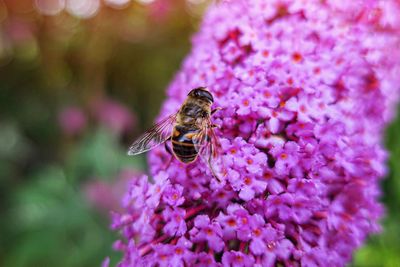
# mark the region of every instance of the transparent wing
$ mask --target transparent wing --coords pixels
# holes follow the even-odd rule
[[[150,150],[163,143],[169,139],[171,135],[172,129],[176,120],[177,113],[169,116],[165,118],[156,124],[137,139],[130,147],[128,151],[128,155],[136,155]]]
[[[223,163],[222,158],[220,154],[221,144],[220,146],[219,140],[214,131],[210,120],[208,118],[204,124],[201,132],[194,140],[195,147],[202,161],[206,163],[209,167],[214,177],[220,182],[224,176],[225,177],[227,173]]]

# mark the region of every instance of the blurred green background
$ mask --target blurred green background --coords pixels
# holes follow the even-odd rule
[[[190,36],[195,32],[208,1],[196,0],[0,0],[0,266],[99,266],[106,256],[111,256],[111,267],[122,256],[112,250],[112,244],[119,237],[109,229],[109,210],[116,209],[124,191],[126,179],[129,175],[146,169],[144,157],[127,158],[126,149],[135,136],[151,125],[165,96],[164,91],[190,47]],[[400,157],[400,119],[396,120],[387,131],[386,145],[391,150],[390,173],[382,185],[388,216],[383,220],[384,231],[381,235],[371,237],[367,245],[355,255],[353,266],[400,266],[400,215],[397,211],[400,206],[400,165],[396,163]]]

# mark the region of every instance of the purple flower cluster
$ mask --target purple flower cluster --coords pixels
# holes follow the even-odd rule
[[[393,115],[393,109],[399,96],[400,80],[400,17],[400,3],[394,0],[380,1],[357,1],[331,0],[321,1],[251,0],[230,0],[213,5],[206,14],[199,33],[193,38],[193,49],[167,92],[168,96],[160,117],[176,112],[190,89],[206,85],[215,97],[215,105],[224,108],[213,116],[213,121],[221,127],[215,131],[221,142],[221,159],[228,172],[221,183],[214,179],[206,165],[199,161],[186,165],[174,159],[161,146],[150,153],[149,163],[155,182],[149,183],[146,176],[133,180],[128,193],[124,199],[125,213],[114,215],[113,228],[121,230],[124,240],[116,241],[115,248],[124,251],[120,266],[342,266],[350,261],[354,250],[361,246],[368,234],[379,231],[378,219],[383,215],[383,207],[378,201],[380,193],[378,183],[387,171],[384,164],[387,154],[382,145],[382,131]]]
[[[128,132],[133,126],[136,122],[136,117],[131,113],[127,107],[118,102],[111,99],[104,98],[93,102],[91,107],[94,116],[99,123],[109,129],[116,134],[122,134]]]

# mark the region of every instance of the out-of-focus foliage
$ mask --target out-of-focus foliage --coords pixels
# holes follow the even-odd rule
[[[106,256],[111,256],[111,267],[119,260],[119,254],[112,251],[112,242],[117,239],[114,232],[109,230],[109,215],[103,204],[113,196],[104,195],[104,185],[112,186],[124,176],[123,170],[145,170],[144,157],[126,157],[126,148],[136,136],[151,124],[164,97],[164,89],[173,76],[190,47],[190,36],[196,29],[202,12],[208,1],[200,0],[130,0],[0,0],[0,266],[98,266]],[[391,151],[389,179],[384,182],[384,198],[388,212],[382,235],[372,237],[368,245],[361,249],[355,257],[354,266],[398,266],[400,246],[400,216],[397,211],[400,204],[400,118],[388,130],[387,146]],[[113,114],[111,118],[119,118],[116,125],[106,115]]]
[[[152,123],[164,96],[164,88],[172,78],[190,47],[190,36],[195,30],[206,3],[202,1],[168,0],[139,1],[109,0],[101,1],[95,0],[0,0],[0,266],[98,266],[109,255],[113,266],[118,261],[119,255],[112,250],[112,244],[117,238],[109,228],[109,210],[116,208],[124,190],[123,179],[131,172],[145,169],[144,157],[126,157],[126,149],[131,141]]]
[[[108,218],[99,214],[87,200],[82,186],[94,179],[109,179],[117,176],[118,170],[124,167],[137,168],[141,165],[142,158],[136,158],[128,162],[120,146],[112,135],[103,130],[98,130],[89,134],[82,143],[74,148],[65,164],[55,162],[49,163],[28,175],[25,181],[14,187],[7,188],[10,192],[3,210],[1,223],[2,249],[6,252],[2,257],[2,266],[90,266],[99,265],[102,258],[106,255],[114,255],[111,251],[111,245],[115,237],[108,229]]]

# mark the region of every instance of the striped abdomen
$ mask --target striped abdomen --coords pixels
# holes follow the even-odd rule
[[[174,128],[172,136],[172,146],[174,153],[178,159],[184,163],[188,163],[192,162],[197,158],[198,152],[195,147],[195,145],[193,141],[193,137],[197,135],[201,131],[198,129],[188,128],[188,127],[176,125]]]

